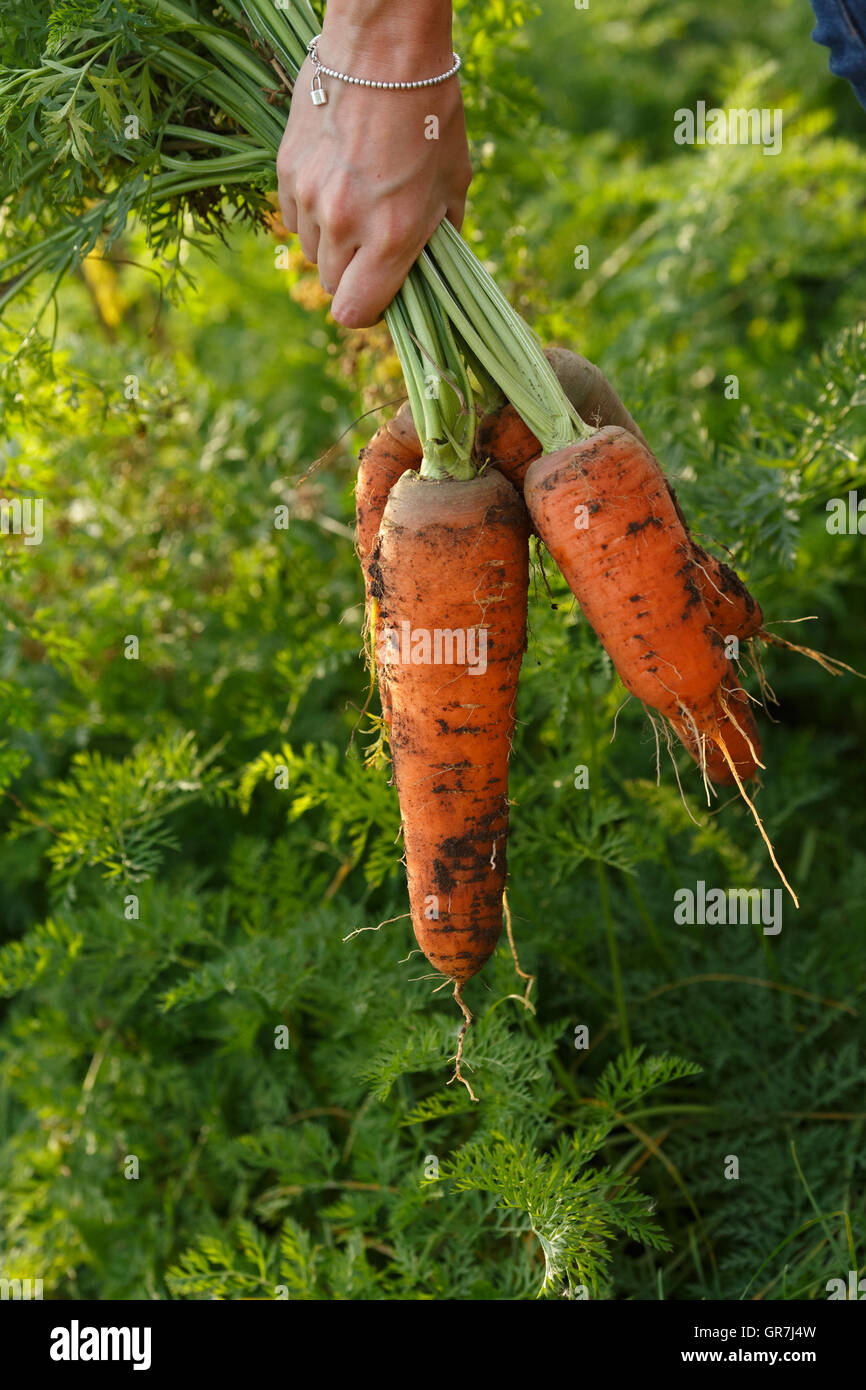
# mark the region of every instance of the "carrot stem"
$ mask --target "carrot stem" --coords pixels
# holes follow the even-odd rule
[[[457,232],[446,220],[436,228],[418,263],[421,273],[458,333],[500,387],[548,454],[594,433],[569,402],[541,348],[541,342],[515,310]]]
[[[399,294],[386,311],[385,317],[400,361],[407,387],[413,418],[423,450],[422,476],[430,478],[454,477],[467,480],[477,473],[472,457],[475,419],[472,388],[450,325],[436,302],[431,300],[417,269],[413,266]]]

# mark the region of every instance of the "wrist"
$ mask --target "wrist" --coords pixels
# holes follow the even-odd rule
[[[328,0],[318,55],[326,65],[370,80],[411,81],[430,77],[450,67],[452,49],[450,0],[365,0]]]

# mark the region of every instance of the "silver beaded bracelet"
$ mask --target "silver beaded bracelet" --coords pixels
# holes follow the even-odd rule
[[[365,79],[343,73],[325,66],[318,58],[317,44],[322,35],[320,34],[308,42],[307,49],[314,66],[314,74],[311,85],[311,99],[314,105],[326,105],[328,98],[322,83],[322,76],[326,75],[334,79],[350,84],[373,88],[389,90],[410,90],[435,86],[456,75],[461,66],[461,58],[455,53],[451,53],[455,63],[446,72],[431,78],[406,82],[390,82]]]

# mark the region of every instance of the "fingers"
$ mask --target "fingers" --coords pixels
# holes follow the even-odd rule
[[[319,243],[318,256],[319,280],[325,292],[333,296],[336,292],[344,274],[357,249],[356,245],[351,242],[335,243],[326,227],[322,232]]]
[[[318,250],[318,260],[320,279],[323,289],[333,296],[345,271],[362,239],[359,230],[357,212],[351,193],[343,180],[332,180],[327,192],[322,195],[317,207],[321,235]]]
[[[331,313],[336,321],[349,328],[371,327],[377,320],[398,289],[399,282],[391,292],[386,280],[386,288],[382,290],[382,267],[374,247],[364,245],[355,252],[344,271],[331,306]]]
[[[331,308],[332,316],[345,327],[354,328],[370,327],[378,321],[399,290],[425,243],[424,238],[401,253],[375,242],[364,243],[354,254],[343,272]]]
[[[360,238],[359,248],[345,267],[331,306],[332,316],[345,327],[354,328],[370,327],[379,320],[396,295],[433,232],[446,215],[445,205],[441,204],[426,225],[419,222],[417,210],[392,217],[390,227],[374,239]]]
[[[304,254],[309,261],[318,265],[320,282],[324,290],[333,297],[331,312],[336,321],[349,328],[368,328],[378,321],[401,287],[411,267],[416,261],[434,228],[446,217],[459,229],[465,213],[465,194],[456,194],[447,207],[440,208],[430,227],[412,239],[393,237],[389,240],[365,241],[359,246],[356,240],[345,237],[346,229],[341,223],[333,229],[326,219],[321,226],[315,214],[292,200],[296,226],[291,228],[284,213],[284,221],[288,229],[297,231]]]

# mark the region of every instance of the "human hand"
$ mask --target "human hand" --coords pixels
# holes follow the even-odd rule
[[[328,103],[314,106],[309,95],[314,68],[308,59],[302,68],[277,161],[280,206],[285,227],[298,234],[305,256],[318,265],[322,287],[333,296],[332,316],[346,327],[365,327],[375,323],[395,295],[436,226],[446,217],[459,228],[472,175],[460,87],[455,77],[435,87],[392,91],[355,86],[324,77]],[[357,0],[330,0],[320,45],[320,60],[336,70],[384,81],[410,81],[444,72],[452,65],[450,0],[396,0],[364,8],[364,21],[353,19]]]

